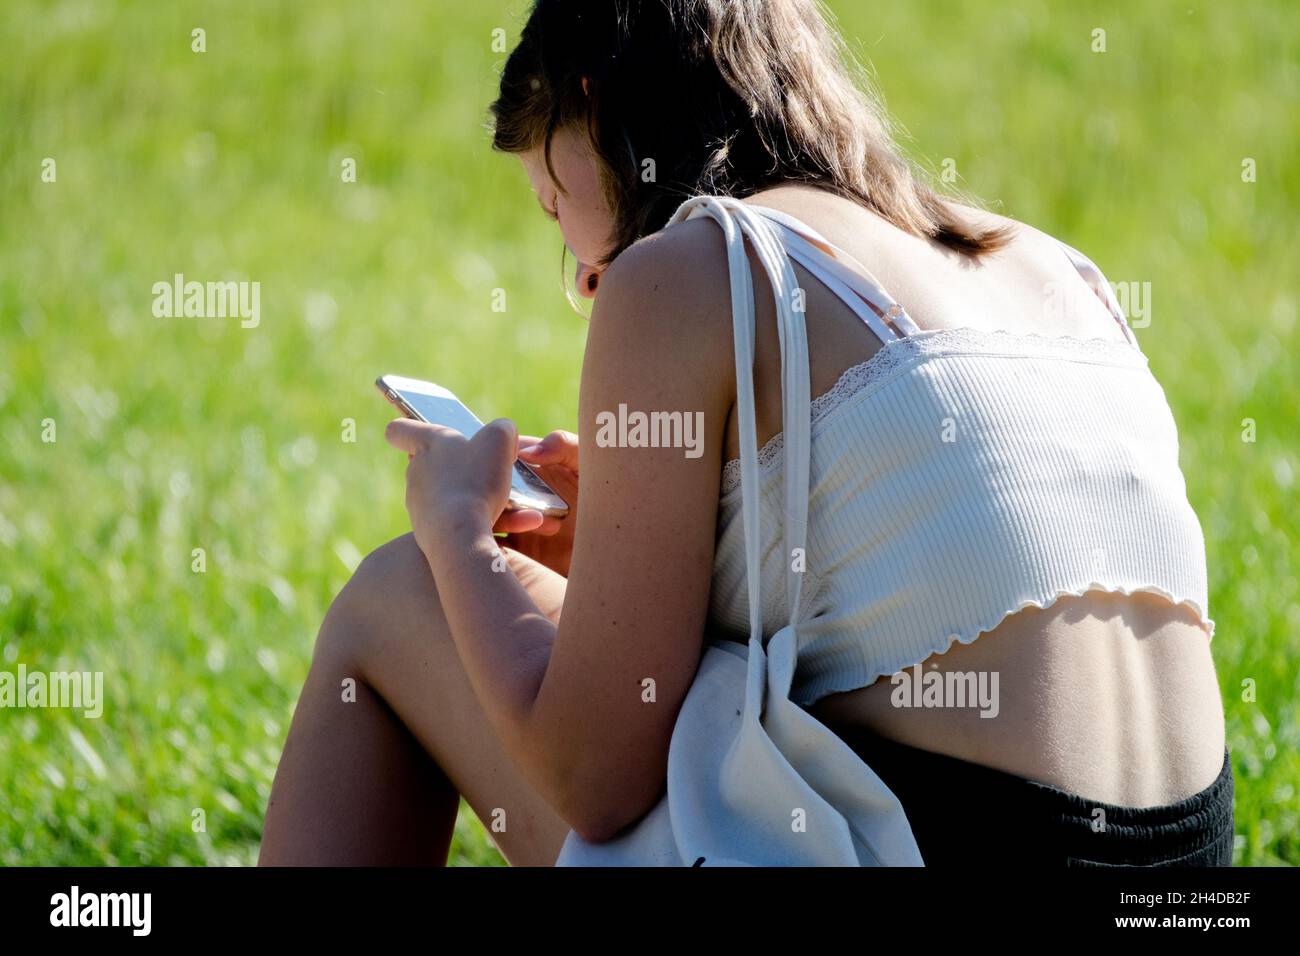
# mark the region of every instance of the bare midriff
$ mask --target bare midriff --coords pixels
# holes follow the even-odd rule
[[[1046,609],[1030,608],[1015,613],[969,644],[954,643],[945,653],[934,655],[906,674],[961,672],[984,676],[985,688],[996,688],[995,708],[969,701],[956,707],[950,695],[941,706],[919,706],[911,685],[886,675],[867,687],[823,697],[807,709],[852,744],[851,730],[859,729],[896,742],[1009,772],[1099,801],[1124,806],[1145,807],[1177,802],[1210,786],[1223,765],[1224,716],[1208,638],[1194,613],[1157,595],[1094,591],[1062,598]]]

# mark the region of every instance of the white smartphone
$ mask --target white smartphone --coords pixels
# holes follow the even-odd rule
[[[375,381],[380,393],[409,418],[452,428],[469,438],[482,427],[483,423],[447,389],[432,383],[393,375],[383,375]],[[515,459],[511,489],[506,506],[507,510],[537,510],[546,515],[563,518],[569,511],[568,504],[525,463]]]

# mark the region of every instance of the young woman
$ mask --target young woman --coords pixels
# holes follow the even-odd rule
[[[462,794],[511,865],[554,865],[564,846],[616,843],[664,800],[670,749],[706,647],[772,635],[800,615],[793,684],[767,673],[761,744],[810,780],[809,759],[849,753],[897,798],[926,865],[985,858],[1053,865],[1231,863],[1232,778],[1210,640],[1203,536],[1185,495],[1172,416],[1103,277],[1081,254],[1033,228],[934,192],[895,148],[886,118],[812,0],[538,1],[502,74],[493,145],[520,158],[539,202],[575,255],[578,291],[594,301],[580,387],[579,432],[522,438],[501,418],[467,441],[449,430],[397,419],[386,437],[409,456],[407,501],[414,531],[369,555],[327,612],[268,805],[262,863],[444,863]],[[703,415],[703,452],[597,441],[599,421],[620,409]],[[502,511],[517,450],[575,507],[566,521]],[[924,693],[925,674],[971,675],[982,706]],[[783,690],[824,740],[796,755]],[[806,464],[806,527],[785,491]],[[798,288],[779,278],[766,236],[779,238]],[[781,591],[798,570],[802,611]],[[741,358],[752,321],[752,384]],[[740,271],[752,273],[752,319]],[[340,688],[355,679],[355,703]]]

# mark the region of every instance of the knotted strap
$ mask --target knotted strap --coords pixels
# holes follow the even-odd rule
[[[753,369],[755,350],[755,316],[753,284],[743,240],[749,238],[771,284],[778,325],[781,363],[785,493],[784,551],[786,564],[786,587],[790,616],[779,671],[792,680],[797,654],[796,628],[801,606],[806,558],[811,400],[807,340],[803,312],[794,308],[798,284],[791,262],[770,224],[741,201],[729,197],[701,196],[683,203],[668,224],[706,215],[720,222],[726,239],[731,288],[742,489],[742,512],[747,562],[751,653],[747,705],[757,708],[763,700],[762,654],[752,654],[754,644],[762,649],[759,487]]]
[[[726,661],[732,658],[713,642],[683,706],[669,756],[668,814],[657,817],[660,826],[669,826],[681,857],[776,865],[923,865],[919,851],[898,798],[845,742],[790,699],[798,653],[798,624],[802,611],[809,494],[811,410],[808,350],[803,313],[794,308],[797,278],[774,225],[744,203],[728,197],[700,196],[684,201],[666,225],[705,215],[718,222],[726,240],[731,291],[750,634],[745,653],[744,691],[738,723],[721,709],[732,699]],[[749,238],[773,291],[780,340],[784,441],[784,554],[789,620],[764,646],[761,589],[760,487],[753,379],[755,348],[754,291],[744,239]],[[792,817],[805,817],[805,828],[792,831]]]

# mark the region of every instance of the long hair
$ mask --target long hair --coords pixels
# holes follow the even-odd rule
[[[604,266],[635,241],[663,227],[682,200],[703,192],[741,198],[782,182],[810,183],[860,203],[909,234],[931,239],[975,257],[1002,248],[1011,236],[1009,229],[972,230],[897,148],[885,110],[871,90],[864,71],[830,24],[819,0],[536,0],[519,41],[504,65],[498,97],[491,105],[494,149],[515,153],[542,147],[547,169],[561,190],[550,157],[551,138],[562,126],[585,130],[598,163],[601,186],[614,220],[611,250],[597,266]]]

